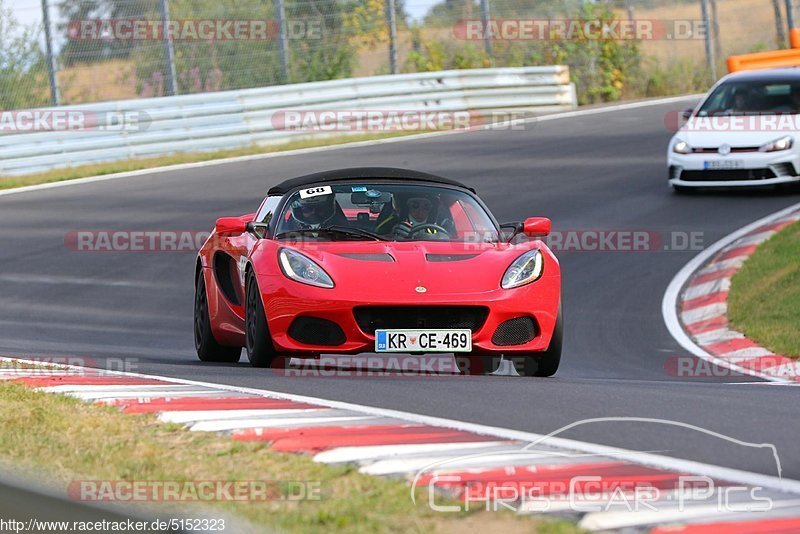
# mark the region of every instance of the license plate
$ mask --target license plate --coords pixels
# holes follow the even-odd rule
[[[723,170],[740,169],[744,167],[744,160],[716,160],[712,161],[704,161],[704,170]]]
[[[376,330],[375,347],[375,352],[470,352],[472,348],[472,332],[468,329],[454,329],[450,330],[436,329],[416,329],[414,330]]]

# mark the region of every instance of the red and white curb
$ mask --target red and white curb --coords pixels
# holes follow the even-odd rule
[[[765,532],[765,524],[800,532],[800,482],[673,458],[532,433],[286,393],[139,374],[66,366],[28,370],[19,365],[26,360],[0,358],[7,368],[0,367],[0,378],[44,391],[73,396],[86,401],[115,406],[128,414],[155,414],[160,421],[183,424],[192,431],[220,432],[236,440],[268,442],[274,451],[311,455],[316,463],[356,465],[360,473],[406,479],[419,489],[444,493],[465,499],[477,487],[536,488],[536,500],[519,500],[514,508],[521,514],[551,514],[576,520],[581,527],[594,531],[659,532],[703,532]],[[713,493],[701,501],[681,498],[687,492],[681,481],[687,476],[702,476],[714,481]],[[636,488],[644,484],[659,491],[656,499],[634,507]],[[753,512],[749,490],[760,488],[759,497],[772,500],[768,510]],[[576,476],[594,483],[583,492],[575,484]],[[483,507],[470,500],[471,509]],[[727,524],[740,525],[729,531]],[[724,496],[725,510],[719,505]],[[738,486],[738,493],[727,491]]]
[[[730,327],[727,317],[727,301],[732,278],[758,246],[784,227],[800,220],[800,205],[795,205],[758,221],[728,236],[699,255],[677,275],[668,288],[663,304],[664,317],[674,337],[694,354],[718,366],[773,382],[784,383],[800,383],[800,362],[772,352]]]

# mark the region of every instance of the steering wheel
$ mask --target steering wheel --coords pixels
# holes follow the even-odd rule
[[[421,224],[412,226],[408,233],[409,238],[414,235],[420,232],[424,231],[428,229],[433,229],[438,232],[435,234],[429,234],[437,236],[436,240],[437,239],[448,239],[451,237],[447,230],[438,224],[428,223]]]

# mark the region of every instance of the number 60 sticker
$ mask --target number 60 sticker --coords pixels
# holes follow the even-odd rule
[[[300,191],[300,198],[303,199],[323,195],[327,195],[332,194],[332,190],[330,186],[320,186],[306,189]]]

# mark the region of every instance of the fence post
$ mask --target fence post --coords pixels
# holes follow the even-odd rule
[[[398,74],[397,43],[397,37],[395,0],[386,0],[386,15],[389,32],[389,53],[390,69],[392,74]]]
[[[289,50],[287,25],[284,5],[283,0],[274,0],[277,19],[279,27],[279,51],[282,74],[282,79],[283,83],[291,83],[291,75],[289,65]]]
[[[781,10],[780,0],[772,0],[774,15],[775,19],[776,37],[776,43],[779,48],[782,48],[786,46],[786,38],[784,30],[783,21]],[[789,27],[791,28],[791,24]]]
[[[386,0],[386,23],[389,27],[389,68],[392,72],[392,74],[397,74],[399,71],[397,65],[397,15],[395,12],[395,7],[394,0]]]
[[[787,23],[790,32],[794,27],[794,21],[793,4],[792,0],[785,0],[786,9],[787,15]]]
[[[43,25],[44,29],[46,49],[46,57],[51,94],[51,102],[54,107],[60,105],[60,94],[57,79],[57,70],[52,48],[52,40],[50,24],[49,9],[47,0],[41,0],[42,7]]]
[[[482,24],[484,31],[484,45],[485,51],[491,63],[493,63],[493,51],[491,33],[490,35],[489,26],[491,15],[490,0],[481,0],[480,4],[481,6],[481,12]]]
[[[717,78],[716,71],[716,66],[714,54],[711,42],[713,28],[709,19],[708,0],[701,0],[701,10],[705,33],[705,51],[708,65],[712,79],[712,83],[716,82]]]
[[[168,5],[168,0],[160,0],[160,8],[162,20],[162,31],[164,32],[162,38],[165,60],[165,68],[166,88],[168,96],[174,96],[178,94],[177,85],[176,81],[177,77],[175,63],[174,48],[167,27],[170,19]]]

